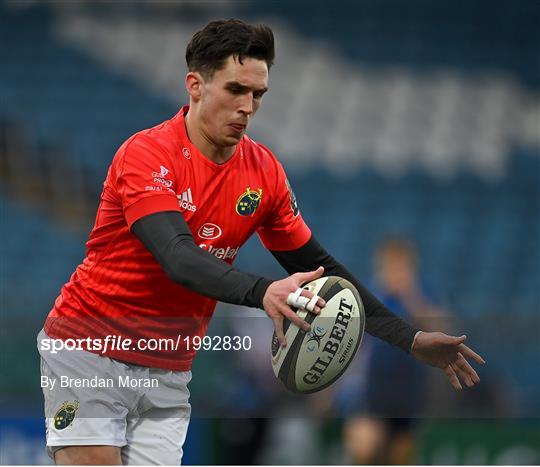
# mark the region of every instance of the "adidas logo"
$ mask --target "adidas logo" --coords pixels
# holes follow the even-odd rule
[[[180,195],[177,195],[177,196],[179,203],[181,209],[185,209],[192,212],[196,212],[197,206],[193,204],[193,202],[191,188],[190,187]]]

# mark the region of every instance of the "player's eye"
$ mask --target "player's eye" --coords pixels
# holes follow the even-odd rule
[[[255,99],[261,99],[263,97],[264,93],[265,92],[259,91],[255,92],[254,91],[253,95]]]
[[[228,89],[231,94],[238,95],[243,93],[243,88],[237,87],[229,87]]]

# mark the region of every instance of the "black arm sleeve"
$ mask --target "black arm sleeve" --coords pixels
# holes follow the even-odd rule
[[[289,274],[314,270],[321,266],[325,268],[325,276],[333,275],[343,277],[352,283],[357,289],[361,297],[364,306],[366,317],[366,331],[373,335],[401,348],[409,353],[415,335],[418,330],[412,327],[407,323],[395,315],[378,300],[341,264],[334,259],[313,237],[301,248],[289,251],[271,251],[273,255]]]
[[[160,212],[143,217],[132,225],[132,231],[153,255],[172,280],[198,293],[223,302],[254,307],[262,308],[262,301],[266,290],[272,281],[268,279],[239,271],[196,245],[190,230],[181,213],[177,212]]]

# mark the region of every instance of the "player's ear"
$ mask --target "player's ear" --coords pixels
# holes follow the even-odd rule
[[[186,88],[190,96],[194,101],[198,101],[201,97],[203,82],[203,78],[201,74],[197,72],[188,72],[186,76],[185,81]]]

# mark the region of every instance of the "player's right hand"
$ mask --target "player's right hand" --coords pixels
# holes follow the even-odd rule
[[[485,361],[480,355],[464,344],[467,337],[464,335],[459,337],[455,336],[450,336],[440,332],[420,332],[415,339],[411,350],[411,354],[420,360],[432,366],[440,368],[445,373],[453,387],[458,390],[463,389],[460,380],[465,383],[467,387],[472,387],[481,381],[477,373],[470,364],[468,360],[474,361],[479,364],[484,365]]]
[[[263,299],[263,306],[268,316],[272,319],[277,337],[282,347],[287,345],[283,329],[283,322],[285,317],[300,328],[306,331],[310,330],[310,325],[296,314],[287,303],[287,297],[305,284],[321,277],[324,273],[324,269],[321,265],[317,270],[303,273],[296,273],[284,279],[273,282],[267,289]],[[318,314],[326,304],[322,298],[319,297],[312,312]],[[307,290],[303,290],[301,295],[310,299],[315,295]]]

